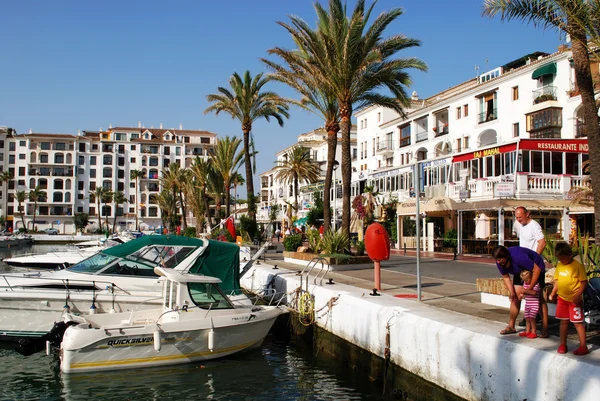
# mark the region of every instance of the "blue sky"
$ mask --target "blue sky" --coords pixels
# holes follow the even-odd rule
[[[216,92],[217,86],[227,86],[231,73],[249,70],[254,74],[267,71],[259,60],[271,46],[292,47],[288,34],[276,22],[289,22],[289,15],[299,16],[314,27],[316,19],[312,0],[128,1],[18,1],[0,0],[1,29],[0,38],[0,125],[12,126],[21,134],[29,131],[74,134],[79,130],[105,129],[109,126],[137,126],[139,120],[144,126],[183,127],[189,129],[204,129],[220,135],[241,136],[240,125],[226,116],[204,115],[207,94]],[[414,83],[407,93],[416,90],[422,99],[475,76],[474,65],[480,65],[480,74],[534,51],[554,52],[563,41],[555,31],[543,31],[519,22],[506,22],[481,16],[482,0],[381,0],[376,4],[375,15],[398,6],[405,11],[388,30],[387,35],[400,33],[422,41],[421,47],[399,52],[399,57],[418,57],[429,65],[429,73],[412,72]],[[318,116],[294,108],[283,129],[274,122],[258,121],[253,128],[259,153],[257,171],[261,172],[273,167],[274,153],[296,142],[297,135],[322,125]],[[294,91],[274,83],[270,88],[284,96],[295,97]],[[354,0],[348,0],[349,8],[354,7]]]

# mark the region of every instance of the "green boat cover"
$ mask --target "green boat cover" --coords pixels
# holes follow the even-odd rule
[[[219,286],[227,293],[240,293],[239,275],[240,271],[239,248],[238,244],[218,241],[208,240],[209,246],[199,257],[189,271],[189,273],[198,274],[219,278],[222,282]],[[190,238],[183,236],[157,235],[147,235],[107,249],[101,252],[111,256],[120,257],[124,257],[136,252],[140,249],[147,246],[187,246],[200,247],[204,246],[204,241],[196,238]]]

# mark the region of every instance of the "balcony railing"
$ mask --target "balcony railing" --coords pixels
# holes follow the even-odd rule
[[[394,150],[394,147],[393,140],[385,140],[377,143],[377,152],[389,152]]]
[[[416,135],[416,142],[424,141],[428,139],[428,132],[427,130],[423,130],[421,131],[417,130]]]
[[[432,128],[435,133],[435,137],[437,137],[448,134],[449,132],[449,127],[446,125],[441,125],[437,127]]]
[[[409,137],[405,137],[400,139],[399,147],[403,147],[410,146],[411,142],[411,138]]]
[[[556,93],[556,87],[552,86],[546,86],[539,89],[532,91],[533,104],[538,104],[544,102],[553,100],[557,100]]]
[[[494,108],[493,109],[489,109],[483,112],[479,113],[478,120],[479,124],[495,120],[497,119],[497,110],[498,109]]]

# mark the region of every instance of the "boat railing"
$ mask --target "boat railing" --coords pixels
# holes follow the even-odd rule
[[[6,284],[6,286],[0,286],[0,288],[3,288],[7,290],[14,291],[17,289],[29,289],[25,283],[15,283],[14,280],[25,280],[38,281],[46,283],[61,283],[67,291],[69,289],[69,285],[74,286],[80,284],[89,284],[90,280],[83,280],[59,278],[43,277],[40,272],[24,273],[22,275],[13,275],[15,274],[2,275],[2,279]],[[131,294],[112,282],[100,280],[91,281],[93,287],[97,287],[95,291],[100,291],[105,289],[113,291],[116,288],[129,295]],[[37,290],[42,290],[42,288],[30,288]]]

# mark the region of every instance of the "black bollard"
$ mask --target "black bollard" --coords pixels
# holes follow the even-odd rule
[[[454,256],[453,260],[457,260],[457,247],[455,247],[457,246],[453,247],[453,252]]]
[[[406,242],[405,244],[404,242],[404,256],[406,256],[407,252]]]

